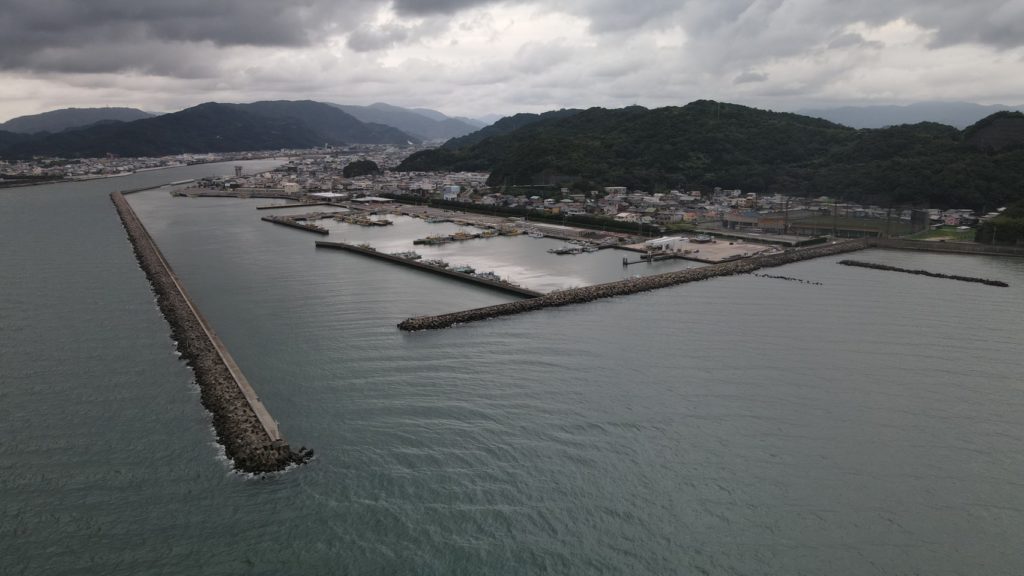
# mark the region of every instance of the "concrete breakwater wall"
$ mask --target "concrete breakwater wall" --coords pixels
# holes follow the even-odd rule
[[[453,325],[547,308],[587,302],[599,299],[636,293],[717,277],[748,273],[761,268],[778,266],[809,259],[861,250],[868,246],[864,240],[852,240],[773,254],[753,257],[725,263],[661,274],[554,292],[541,297],[441,315],[409,318],[398,324],[399,329],[413,331],[445,328]]]
[[[307,460],[313,453],[302,448],[295,453],[281,436],[278,427],[225,347],[193,304],[179,281],[145,228],[123,195],[116,191],[111,196],[139,262],[157,295],[158,305],[169,324],[179,352],[193,370],[201,392],[202,403],[211,413],[218,440],[238,470],[251,473],[264,473],[282,470],[289,465]]]

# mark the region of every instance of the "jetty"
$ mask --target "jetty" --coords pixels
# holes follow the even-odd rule
[[[121,192],[113,192],[111,197],[140,265],[150,282],[157,297],[158,306],[171,327],[172,336],[182,357],[192,369],[201,392],[202,404],[211,412],[218,442],[224,446],[226,454],[238,470],[249,473],[265,473],[279,471],[293,464],[303,463],[312,456],[312,451],[304,448],[294,452],[282,436],[278,426],[233,358],[193,302],[182,284]]]
[[[346,251],[425,271],[455,279],[461,281],[487,287],[507,293],[529,299],[541,297],[543,293],[531,290],[505,282],[489,279],[447,267],[440,266],[396,255],[384,253],[367,246],[360,246],[339,242],[316,241],[316,247]]]
[[[553,307],[589,302],[594,300],[643,292],[718,277],[749,273],[762,268],[779,266],[804,260],[862,250],[869,246],[865,240],[849,240],[824,245],[759,256],[718,264],[655,275],[628,279],[602,284],[553,292],[540,297],[486,307],[439,315],[408,318],[397,325],[403,331],[414,331],[446,328],[455,325]]]

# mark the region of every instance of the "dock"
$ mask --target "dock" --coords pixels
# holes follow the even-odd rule
[[[370,248],[339,242],[316,241],[315,245],[319,248],[324,248],[342,250],[430,272],[465,282],[483,286],[525,298],[535,298],[543,296],[543,293],[512,285],[494,281],[464,273],[377,251]]]

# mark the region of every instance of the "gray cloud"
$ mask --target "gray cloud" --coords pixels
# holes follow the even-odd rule
[[[400,14],[416,16],[450,14],[469,8],[474,7],[497,3],[499,0],[393,0],[393,6],[396,12]]]
[[[0,4],[0,69],[40,69],[78,72],[90,54],[94,54],[93,63],[83,66],[87,71],[135,68],[135,58],[126,50],[120,54],[110,47],[118,43],[130,48],[143,43],[164,42],[173,52],[178,44],[209,43],[210,47],[251,46],[306,46],[328,33],[347,32],[381,5],[381,1],[359,0],[307,0],[297,3],[269,0],[176,0],[172,2],[140,2],[136,0],[3,0]],[[65,62],[55,56],[62,49],[74,49],[82,52],[82,57],[69,57]],[[206,59],[216,57],[215,50],[207,50]]]
[[[768,79],[768,74],[746,71],[736,76],[733,82],[735,84],[754,83],[763,82]]]
[[[875,41],[868,41],[861,35],[857,33],[845,33],[828,42],[828,49],[840,49],[864,46],[879,49],[884,47],[883,43]]]
[[[240,101],[266,97],[385,100],[436,98],[406,103],[444,108],[445,95],[459,94],[458,103],[491,110],[639,103],[682,103],[690,99],[743,97],[775,102],[799,98],[828,98],[860,89],[870,96],[894,98],[905,92],[930,93],[914,84],[932,82],[946,90],[972,68],[995,79],[963,84],[965,94],[1013,95],[1012,79],[1023,65],[1016,51],[1024,46],[1024,0],[549,0],[121,0],[0,0],[0,85],[0,102],[28,102],[10,82],[47,86],[46,102],[74,98],[57,92],[66,85],[97,100],[128,104],[128,90],[164,107],[213,99]],[[878,27],[902,19],[928,31],[929,42],[881,44]],[[989,68],[977,54],[1004,61],[1001,68]],[[931,76],[906,75],[917,61]],[[949,47],[968,60],[957,61],[950,51],[928,52]],[[480,38],[491,38],[494,52]],[[542,36],[530,26],[544,26]]]

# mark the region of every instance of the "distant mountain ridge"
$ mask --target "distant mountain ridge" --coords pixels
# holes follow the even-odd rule
[[[685,106],[651,109],[635,106],[619,109],[594,108],[533,118],[525,126],[504,119],[470,136],[450,141],[440,148],[414,153],[397,168],[405,171],[458,170],[490,171],[490,186],[539,184],[565,186],[584,191],[605,186],[624,186],[643,190],[736,188],[760,194],[824,195],[883,205],[888,203],[971,208],[1000,205],[1024,196],[1024,115],[1000,113],[962,132],[950,126],[926,122],[883,129],[854,129],[817,118],[710,101],[696,101]]]
[[[821,118],[853,128],[879,128],[904,124],[914,124],[922,122],[934,122],[949,125],[959,129],[963,129],[996,112],[1007,111],[1024,110],[1024,106],[990,105],[982,105],[964,102],[924,102],[905,105],[853,106],[823,109],[804,109],[796,113]]]
[[[421,108],[409,109],[382,103],[377,103],[367,106],[332,104],[363,122],[369,122],[391,126],[424,140],[444,140],[468,134],[477,130],[479,126],[460,119],[451,118],[437,111]]]
[[[0,156],[12,158],[27,158],[32,156],[101,157],[110,154],[125,156],[159,156],[186,153],[227,152],[289,148],[308,148],[325,145],[362,144],[382,144],[403,145],[418,143],[418,139],[390,126],[362,122],[334,106],[312,101],[266,101],[247,104],[206,103],[177,112],[129,122],[104,123],[54,134],[42,134],[12,141],[4,147],[0,138]]]
[[[57,133],[69,129],[82,127],[101,122],[113,121],[126,122],[152,117],[155,115],[134,108],[116,107],[106,107],[102,108],[69,108],[55,110],[38,114],[17,117],[0,124],[0,130],[24,134],[33,134],[41,132]]]

